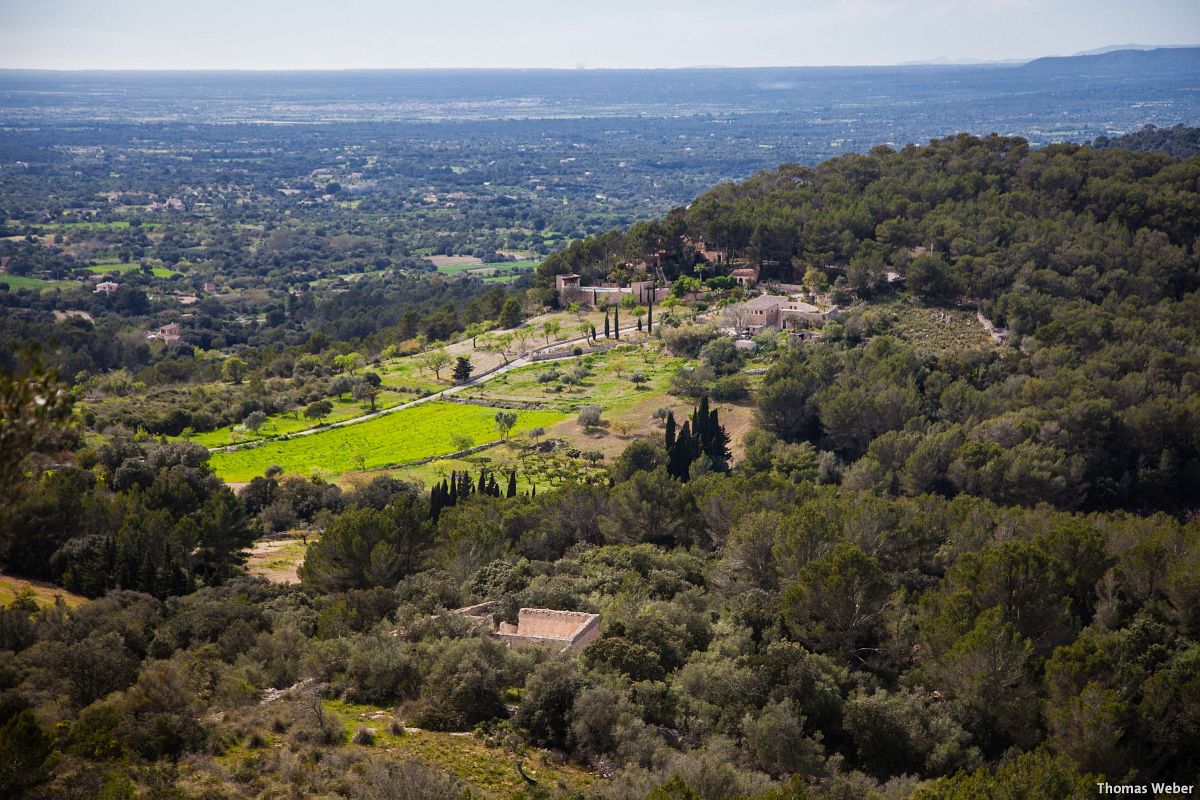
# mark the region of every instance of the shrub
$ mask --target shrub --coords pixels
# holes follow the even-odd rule
[[[721,378],[714,382],[711,389],[711,396],[714,400],[729,402],[745,400],[750,394],[747,380],[741,375],[730,375]]]

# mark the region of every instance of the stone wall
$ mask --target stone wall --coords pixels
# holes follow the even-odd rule
[[[587,622],[592,615],[578,612],[543,609],[520,608],[518,616],[518,634],[522,636],[569,639]]]
[[[580,612],[522,608],[518,614],[518,625],[501,622],[495,634],[510,646],[521,644],[533,644],[557,646],[564,650],[580,650],[599,637],[599,615]]]

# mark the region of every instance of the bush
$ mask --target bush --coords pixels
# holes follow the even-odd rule
[[[675,328],[668,328],[662,331],[663,339],[668,349],[675,355],[691,358],[697,357],[704,345],[716,338],[718,334],[713,326],[699,325],[685,325]]]
[[[746,399],[750,396],[749,386],[746,378],[740,375],[730,375],[721,378],[714,382],[711,389],[711,397],[715,400],[727,402],[733,402]]]

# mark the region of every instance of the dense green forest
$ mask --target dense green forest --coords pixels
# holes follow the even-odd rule
[[[1137,131],[1117,137],[1099,137],[1090,144],[1095,149],[1116,148],[1137,151],[1161,153],[1180,158],[1189,158],[1200,154],[1200,129],[1179,124],[1168,128],[1160,128],[1153,125],[1148,125]]]
[[[437,756],[398,760],[391,751],[432,731],[471,732],[505,768],[546,751],[595,775],[586,785],[537,778],[499,796],[659,800],[759,798],[1093,798],[1097,782],[1192,782],[1200,771],[1200,389],[1197,262],[1200,258],[1200,159],[1073,146],[1030,149],[1021,139],[962,137],[844,157],[813,168],[790,166],[716,189],[663,219],[576,243],[543,261],[533,297],[559,272],[607,275],[630,259],[661,253],[667,278],[713,276],[689,242],[702,240],[781,279],[824,283],[849,309],[820,339],[780,348],[755,393],[756,422],[731,465],[725,429],[701,389],[691,418],[664,417],[660,436],[633,440],[608,468],[609,480],[529,493],[492,491],[486,474],[455,479],[456,499],[385,476],[351,489],[273,470],[235,493],[212,476],[203,447],[118,436],[101,442],[72,435],[70,390],[33,356],[0,375],[0,445],[11,458],[0,473],[0,564],[7,571],[55,582],[94,600],[73,609],[19,597],[0,611],[0,794],[41,798],[478,797],[489,791]],[[576,656],[505,646],[449,609],[493,599],[495,619],[512,622],[522,606],[600,613],[602,636]],[[965,305],[1008,332],[1007,345],[934,354],[903,338],[873,304],[899,291],[935,308]],[[246,547],[280,515],[316,530],[295,586],[244,576]],[[656,328],[669,348],[694,349],[713,372],[737,353],[705,324],[676,327],[660,319]],[[369,728],[349,723],[360,705],[379,715]]]

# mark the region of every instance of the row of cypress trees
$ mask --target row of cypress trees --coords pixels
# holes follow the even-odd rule
[[[712,469],[722,472],[728,472],[731,455],[728,435],[719,421],[718,411],[709,407],[709,399],[705,395],[694,410],[690,420],[686,420],[679,429],[673,414],[669,412],[666,420],[665,445],[668,456],[668,473],[684,482],[688,480],[692,464],[703,455],[709,459]]]
[[[478,479],[474,480],[468,471],[452,471],[451,475],[440,483],[433,486],[430,493],[430,518],[436,523],[443,508],[455,506],[458,501],[474,494],[486,495],[498,498],[503,494],[494,473],[481,468]],[[511,498],[517,495],[516,471],[512,470],[509,475],[504,496]]]

